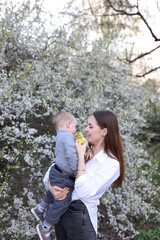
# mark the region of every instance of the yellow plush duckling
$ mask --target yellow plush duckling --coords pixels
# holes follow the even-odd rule
[[[75,137],[78,143],[81,144],[85,143],[87,140],[86,139],[81,132],[77,132],[75,135]]]

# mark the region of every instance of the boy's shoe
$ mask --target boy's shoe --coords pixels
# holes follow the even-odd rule
[[[36,207],[31,209],[31,213],[33,214],[37,221],[39,221],[43,222],[44,220],[44,212],[39,211],[38,208],[39,207]]]
[[[52,238],[51,233],[52,232],[51,229],[47,230],[49,229],[44,229],[42,226],[42,222],[40,225],[39,223],[36,227],[40,240],[53,240],[53,236]]]
[[[51,239],[54,240],[56,240],[55,231],[55,229],[53,229],[52,228],[51,232],[50,236],[51,234]]]

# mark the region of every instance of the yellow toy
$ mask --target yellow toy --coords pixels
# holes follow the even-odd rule
[[[75,137],[78,143],[82,145],[84,143],[87,141],[86,139],[81,132],[79,132],[75,134]]]

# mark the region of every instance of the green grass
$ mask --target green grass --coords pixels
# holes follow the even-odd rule
[[[145,163],[142,167],[142,169],[143,169],[149,173],[151,170],[152,174],[152,182],[157,186],[159,186],[160,184],[160,160],[159,162],[160,156],[160,150],[158,146],[156,145],[152,145],[147,149],[150,157],[152,158],[152,166],[149,166],[149,165]],[[144,228],[139,230],[139,234],[135,236],[134,240],[160,240],[160,229],[159,225],[157,226],[156,227],[154,223],[154,227],[152,229],[151,227],[146,229],[144,226]],[[153,200],[153,204],[156,209],[160,211],[160,192],[157,192],[157,194]]]
[[[145,230],[140,230],[140,233],[139,234],[135,236],[134,240],[160,240],[160,227],[154,227],[156,228]]]

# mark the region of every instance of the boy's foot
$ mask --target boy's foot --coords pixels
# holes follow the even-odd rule
[[[38,208],[39,207],[36,207],[31,209],[31,213],[33,214],[37,221],[39,221],[43,222],[44,220],[44,212],[39,211]]]
[[[47,230],[49,229],[44,229],[42,226],[42,224],[38,224],[36,227],[40,240],[53,240],[53,236],[51,236],[51,231],[52,233],[51,229]]]

